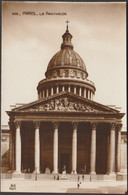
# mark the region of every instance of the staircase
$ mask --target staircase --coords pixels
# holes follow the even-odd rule
[[[60,174],[43,174],[27,173],[18,174],[16,173],[2,173],[1,176],[2,179],[10,179],[15,178],[13,179],[18,179],[25,180],[23,179],[30,180],[54,180],[65,181],[63,180],[68,181],[73,181],[77,182],[78,180],[81,181],[111,181],[109,180],[114,181],[123,181],[127,180],[126,173],[125,176],[121,174],[122,175],[115,175],[117,174],[109,175],[91,175],[87,174],[83,176],[82,174],[66,174],[66,177],[61,177],[64,175]]]

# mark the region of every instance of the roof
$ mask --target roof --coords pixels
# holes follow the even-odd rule
[[[82,69],[87,72],[87,70],[84,62],[81,57],[80,57],[78,53],[77,53],[72,49],[67,47],[63,49],[58,52],[53,56],[48,65],[47,71],[48,69],[49,71],[49,69],[57,67],[57,68],[59,67],[61,68],[67,66],[71,66],[77,68],[75,67]]]

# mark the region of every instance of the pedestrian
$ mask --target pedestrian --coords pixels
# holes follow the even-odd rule
[[[56,178],[54,174],[54,176],[54,181]]]
[[[78,174],[78,181],[79,183],[80,176]]]
[[[37,166],[35,169],[35,180],[37,180]]]
[[[81,182],[78,181],[77,184],[77,189],[79,189]]]
[[[58,173],[57,180],[59,180],[59,175]]]

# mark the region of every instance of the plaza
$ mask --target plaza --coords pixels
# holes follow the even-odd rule
[[[3,179],[1,182],[1,191],[4,192],[33,192],[48,193],[46,192],[53,193],[93,193],[120,194],[125,194],[125,193],[127,190],[127,182],[125,181],[90,181],[92,182],[86,181],[81,181],[80,187],[78,190],[77,185],[77,181],[61,180],[53,180],[55,179],[47,180],[48,179],[43,180],[39,180],[35,181],[36,180],[12,179]],[[9,189],[12,183],[16,185],[16,189],[14,190]]]

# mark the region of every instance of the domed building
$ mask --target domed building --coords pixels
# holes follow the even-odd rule
[[[10,118],[9,122],[10,128],[10,169],[15,173],[22,175],[22,173],[27,172],[33,173],[35,170],[38,174],[38,178],[47,173],[60,174],[64,171],[68,174],[86,174],[97,180],[100,174],[107,178],[111,177],[116,179],[116,175],[120,173],[121,164],[120,161],[121,127],[121,120],[125,113],[120,113],[118,109],[106,106],[94,101],[94,97],[96,88],[93,82],[88,79],[87,67],[81,57],[75,52],[71,41],[72,37],[68,29],[68,24],[66,30],[62,37],[63,39],[60,51],[55,54],[51,59],[49,63],[45,74],[46,78],[40,81],[37,86],[38,96],[38,100],[21,106],[17,106],[10,111],[6,111]]]
[[[63,42],[61,45],[61,50],[54,55],[50,61],[48,65],[46,73],[45,72],[46,79],[39,82],[37,90],[38,90],[39,98],[40,99],[52,96],[53,94],[57,94],[61,92],[70,92],[78,95],[82,97],[87,98],[92,100],[96,90],[93,82],[92,82],[87,79],[88,75],[85,63],[84,62],[79,55],[73,50],[73,46],[71,42],[72,36],[69,32],[68,27],[67,25],[67,29],[66,31],[62,37],[63,38]]]

